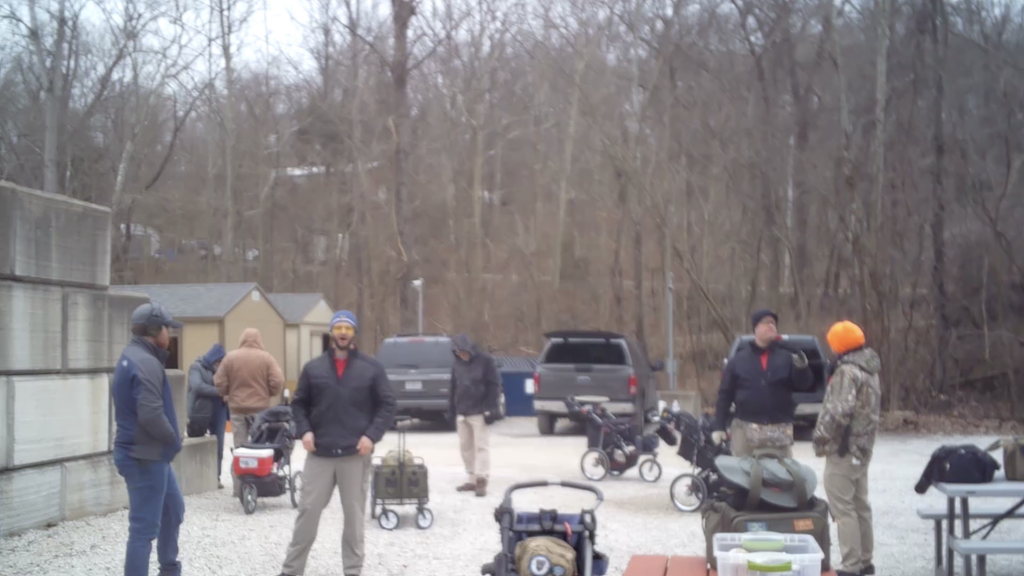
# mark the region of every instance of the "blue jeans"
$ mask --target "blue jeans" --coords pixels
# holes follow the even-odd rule
[[[211,419],[208,432],[216,436],[218,449],[217,454],[217,478],[220,479],[222,468],[222,461],[224,445],[226,424],[228,420],[228,407],[221,402],[219,407],[215,406]]]
[[[181,576],[181,564],[178,560],[178,536],[184,513],[184,501],[170,463],[136,459],[115,450],[114,461],[120,475],[125,478],[129,497],[129,530],[123,576],[148,576],[153,539],[157,539],[157,553],[160,566],[159,576]]]

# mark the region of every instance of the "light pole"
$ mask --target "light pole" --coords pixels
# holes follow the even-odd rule
[[[423,334],[423,278],[419,278],[411,281],[411,286],[418,291],[418,334]]]
[[[670,390],[676,391],[676,377],[674,357],[674,311],[673,307],[674,303],[674,292],[673,275],[670,270],[666,275],[667,313],[668,317],[667,340],[668,344],[667,361],[667,368],[669,379]]]

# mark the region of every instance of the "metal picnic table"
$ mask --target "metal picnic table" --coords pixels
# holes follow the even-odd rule
[[[1024,499],[1024,481],[1008,481],[1003,474],[999,472],[990,483],[974,484],[935,483],[934,487],[947,496],[947,520],[946,559],[945,576],[954,576],[954,542],[958,539],[962,541],[971,539],[969,499],[974,498],[1011,498]],[[955,531],[956,519],[956,501],[959,497],[961,505],[961,534],[958,538]],[[965,576],[972,576],[971,554],[962,552]],[[984,573],[984,564],[979,561],[979,576]],[[1013,505],[1008,505],[1007,512],[1011,509]],[[1015,541],[1016,545],[1022,544]]]

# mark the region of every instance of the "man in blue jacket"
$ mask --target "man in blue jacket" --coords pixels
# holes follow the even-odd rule
[[[181,564],[178,560],[178,535],[184,512],[184,501],[170,463],[182,447],[170,386],[165,373],[170,337],[168,329],[181,327],[161,305],[149,302],[136,308],[131,317],[132,338],[117,362],[113,376],[112,393],[116,427],[113,455],[115,466],[126,482],[129,499],[129,531],[123,576],[147,576],[153,540],[157,539],[157,552],[161,576],[181,576]]]
[[[187,417],[187,433],[189,437],[203,437],[208,431],[217,438],[217,470],[218,488],[224,488],[220,478],[228,410],[227,406],[214,384],[214,376],[226,353],[221,343],[214,343],[208,351],[191,365],[188,376]]]
[[[716,407],[715,430],[711,436],[716,445],[725,440],[730,408],[735,404],[735,416],[730,427],[732,456],[750,456],[756,451],[766,450],[792,459],[793,431],[793,418],[796,406],[792,396],[793,391],[808,391],[814,383],[806,354],[800,351],[791,351],[781,344],[777,327],[778,317],[772,310],[759,310],[752,314],[751,321],[755,338],[747,345],[741,346],[727,364],[723,372]]]
[[[364,522],[373,449],[393,423],[396,403],[386,372],[375,359],[358,351],[354,345],[357,322],[354,314],[344,310],[336,313],[331,320],[331,349],[305,364],[301,372],[292,404],[296,433],[307,453],[303,471],[300,502],[292,537],[282,569],[282,576],[297,576],[303,574],[308,555],[315,540],[322,511],[329,503],[336,488],[339,492],[344,520],[342,536],[342,560],[344,576],[361,576],[364,559]]]

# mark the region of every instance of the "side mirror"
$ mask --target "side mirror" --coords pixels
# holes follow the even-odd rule
[[[654,361],[651,365],[651,369],[656,372],[663,371],[665,368],[665,363],[660,360],[656,360],[658,361]]]

